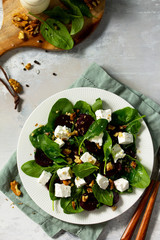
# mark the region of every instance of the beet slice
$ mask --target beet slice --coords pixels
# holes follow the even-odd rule
[[[36,163],[43,167],[53,166],[51,165],[53,165],[53,160],[49,159],[44,153],[41,149],[36,149],[35,155],[35,159]]]
[[[101,148],[100,150],[94,142],[91,142],[87,140],[84,141],[86,149],[91,153],[100,155],[101,154],[103,153],[103,149]]]
[[[117,202],[118,204],[119,198],[119,194],[117,192],[113,192],[113,204],[114,206]]]
[[[75,124],[75,128],[78,132],[80,136],[81,135],[83,136],[87,131],[89,127],[94,121],[94,118],[93,120],[92,116],[85,114],[80,114],[78,118],[77,119],[76,123]]]
[[[92,182],[92,180],[96,179],[95,178],[93,174],[90,174],[90,175],[84,178],[84,179],[88,185]]]
[[[91,211],[97,208],[98,201],[97,200],[94,196],[93,193],[86,194],[86,193],[81,196],[84,196],[88,195],[88,198],[86,202],[83,202],[82,199],[81,197],[80,204],[80,205],[84,210]]]
[[[69,128],[73,127],[72,126],[72,122],[71,124],[72,121],[70,120],[70,116],[63,114],[59,116],[58,116],[55,121],[55,129],[58,125],[63,126],[65,126]]]

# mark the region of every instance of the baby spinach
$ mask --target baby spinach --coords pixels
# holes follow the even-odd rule
[[[98,169],[98,167],[88,162],[86,162],[84,163],[75,165],[72,169],[72,170],[75,174],[77,177],[83,178],[88,176],[92,173]]]
[[[52,130],[49,126],[43,125],[45,126],[42,126],[38,128],[35,129],[29,136],[29,138],[32,144],[35,148],[40,148],[40,144],[37,137],[42,134],[46,133],[50,133]]]
[[[87,102],[80,100],[79,101],[78,100],[74,106],[74,109],[77,110],[77,109],[80,110],[80,113],[91,115],[95,120],[95,115],[91,108],[91,107]]]
[[[139,188],[146,188],[150,183],[150,178],[146,170],[145,171],[145,167],[137,160],[128,155],[127,154],[126,159],[128,159],[130,161],[135,161],[136,163],[136,168],[134,168],[136,169],[132,168],[131,167],[129,172],[125,172],[125,175],[128,180],[129,181],[131,186]]]
[[[44,13],[45,14],[51,18],[55,18],[55,19],[60,21],[65,24],[69,24],[71,19],[70,16],[70,14],[64,9],[58,6],[54,7],[53,9],[45,10]]]
[[[72,190],[71,197],[67,198],[61,198],[60,204],[63,209],[64,213],[68,214],[79,213],[85,210],[80,206],[80,201],[79,201],[82,194],[82,191],[84,191],[80,188],[72,187]],[[72,204],[73,200],[75,203],[75,210],[72,205]]]
[[[79,146],[79,152],[80,154],[80,150],[82,145],[85,140],[88,140],[95,137],[96,136],[98,136],[106,129],[108,122],[106,119],[99,119],[95,121],[90,125],[90,126],[88,130],[85,135],[84,135],[82,140]]]
[[[57,173],[55,172],[52,177],[49,184],[49,191],[50,199],[54,201],[54,200],[58,200],[59,198],[55,196],[55,183],[54,185],[56,178],[57,180]]]
[[[72,18],[72,24],[71,28],[70,35],[74,35],[80,31],[83,27],[84,23],[84,19],[82,14],[80,10],[76,5],[72,4],[73,3],[69,0],[61,0],[61,1],[65,6],[69,8],[69,12],[73,15],[75,15],[79,17],[77,18]]]
[[[92,110],[94,113],[98,110],[104,108],[102,106],[102,102],[101,98],[97,98],[99,99],[96,99],[95,103],[93,104],[91,108],[92,108]]]
[[[91,11],[90,13],[89,7],[85,4],[84,0],[71,0],[72,3],[78,7],[80,8],[78,9],[80,9],[82,14],[84,15],[82,16],[85,16],[89,18],[93,17],[92,16]]]
[[[107,131],[104,132],[104,137],[105,141],[103,145],[104,159],[103,161],[105,162],[104,167],[104,175],[106,172],[106,164],[109,158],[110,153],[111,155],[112,145],[112,139]]]
[[[93,193],[95,197],[98,201],[99,202],[104,204],[108,206],[112,206],[113,204],[113,192],[109,190],[104,190],[99,187],[97,183],[95,183],[92,188]]]
[[[134,121],[133,121],[127,125],[126,131],[134,135],[136,135],[139,131],[141,127],[141,122],[138,120]]]
[[[43,152],[44,152],[47,157],[55,161],[56,161],[56,158],[59,157],[63,157],[63,155],[61,153],[61,148],[60,150],[59,145],[50,139],[44,134],[45,135],[40,135],[37,137],[40,144],[40,147]]]
[[[66,98],[62,98],[60,99],[53,105],[49,114],[47,126],[53,129],[54,129],[54,126],[56,118],[62,114],[66,114],[66,112],[71,113],[73,112],[73,106],[71,102]]]
[[[53,166],[49,167],[43,167],[39,165],[34,161],[36,160],[31,160],[29,161],[24,163],[21,167],[22,170],[26,175],[37,178],[41,175],[44,170],[50,172],[54,171],[54,167]]]

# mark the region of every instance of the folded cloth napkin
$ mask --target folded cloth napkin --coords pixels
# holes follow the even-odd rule
[[[28,216],[34,221],[41,226],[44,231],[51,237],[58,233],[62,229],[71,233],[77,236],[82,240],[86,240],[86,235],[88,240],[96,240],[101,232],[106,223],[84,226],[67,223],[57,219],[49,215],[41,209],[34,203],[25,190],[22,183],[18,173],[16,162],[16,153],[14,153],[9,160],[5,167],[1,170],[0,175],[0,190],[9,198]],[[160,106],[153,101],[142,94],[129,88],[112,78],[100,67],[94,63],[89,68],[76,82],[74,82],[71,88],[78,87],[92,87],[104,89],[114,93],[120,96],[125,99],[143,115],[146,115],[145,120],[148,126],[153,139],[154,147],[155,152],[156,152],[160,143]],[[10,189],[10,182],[14,180],[20,183],[20,188],[23,194],[22,197],[16,197]]]

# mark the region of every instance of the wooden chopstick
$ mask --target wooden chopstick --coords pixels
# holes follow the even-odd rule
[[[147,230],[150,219],[154,205],[158,191],[160,183],[159,181],[156,181],[154,188],[148,203],[142,220],[141,223],[136,239],[137,240],[144,240],[145,238],[145,237]]]
[[[145,191],[145,192],[140,202],[131,219],[128,225],[121,238],[121,240],[130,240],[132,236],[139,219],[148,200],[150,194],[152,190],[154,183],[155,185],[155,180],[151,180],[151,183],[150,184]]]

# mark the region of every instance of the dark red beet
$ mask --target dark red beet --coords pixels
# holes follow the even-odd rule
[[[58,116],[55,122],[55,129],[58,125],[63,126],[65,126],[69,128],[73,127],[72,126],[71,119],[70,121],[70,116],[62,114],[63,115]]]
[[[118,173],[122,170],[122,164],[119,162],[117,162],[112,165],[114,166],[113,170],[107,171],[106,172],[106,177],[108,177],[108,178]]]
[[[113,192],[113,205],[115,205],[119,200],[119,194],[117,192]]]
[[[91,142],[87,140],[85,140],[85,146],[87,150],[91,153],[97,154],[99,154],[97,155],[102,154],[103,151],[102,148],[100,150],[94,142]]]
[[[81,196],[85,195],[84,196],[88,195],[88,198],[86,202],[83,202],[82,199],[81,197],[80,204],[80,205],[84,210],[91,211],[95,209],[96,209],[98,202],[96,198],[94,197],[93,193],[88,193],[90,194],[84,194]]]
[[[95,179],[94,174],[93,176],[92,174],[88,176],[84,178],[84,179],[88,185],[93,181],[91,180],[94,180]]]
[[[75,124],[75,129],[78,131],[79,135],[84,135],[87,131],[89,127],[94,121],[94,120],[90,115],[84,114],[80,114],[78,118],[77,119],[76,123]]]
[[[35,159],[36,163],[43,167],[46,167],[54,165],[53,164],[53,160],[49,159],[44,153],[42,150],[38,149],[36,149],[35,155]]]

